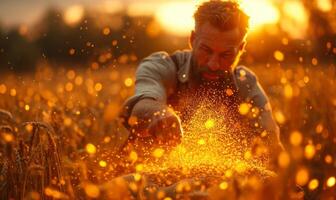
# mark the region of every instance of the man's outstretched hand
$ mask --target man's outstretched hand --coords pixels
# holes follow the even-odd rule
[[[166,108],[161,111],[156,112],[153,117],[149,124],[148,128],[149,134],[155,137],[159,143],[160,144],[162,144],[175,145],[179,143],[183,133],[181,125],[181,122],[179,118],[171,108]]]
[[[173,109],[155,100],[151,99],[143,99],[137,103],[134,107],[132,112],[132,116],[137,118],[137,124],[133,127],[135,132],[137,136],[142,138],[151,137],[157,141],[159,145],[174,145],[179,143],[183,133],[180,119],[176,114]]]

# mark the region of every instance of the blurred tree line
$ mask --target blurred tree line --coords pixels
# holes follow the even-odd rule
[[[181,47],[187,47],[188,41],[183,38],[174,38],[162,32],[152,17],[130,17],[124,12],[111,15],[91,12],[86,11],[81,21],[75,25],[70,25],[66,24],[60,11],[51,8],[34,27],[19,27],[13,28],[7,32],[0,27],[0,70],[4,71],[8,70],[13,71],[28,71],[33,69],[38,63],[43,62],[56,66],[60,64],[76,66],[87,66],[93,63],[98,64],[102,66],[119,62],[123,64],[136,61],[140,58],[142,58],[154,51],[161,50],[165,50],[171,52]],[[103,18],[104,23],[98,21]]]
[[[46,62],[54,66],[61,64],[75,66],[82,66],[86,67],[92,65],[106,66],[111,64],[135,62],[155,51],[163,50],[171,53],[175,50],[188,48],[188,38],[172,36],[162,31],[153,17],[146,16],[138,17],[132,17],[123,12],[111,14],[85,11],[84,16],[80,22],[75,25],[69,25],[65,23],[61,11],[54,9],[49,9],[37,24],[32,27],[18,27],[5,31],[0,25],[0,71],[31,71],[41,62]],[[304,64],[311,64],[312,57],[318,59],[319,63],[329,63],[336,60],[336,36],[335,25],[336,17],[331,14],[327,14],[316,9],[307,0],[305,4],[310,14],[309,23],[309,33],[307,38],[303,40],[291,40],[289,36],[276,25],[266,26],[254,34],[250,35],[246,54],[243,58],[243,62],[247,64],[281,62],[274,58],[274,52],[279,51],[285,55],[285,59],[280,61],[284,64],[289,64],[300,61]]]

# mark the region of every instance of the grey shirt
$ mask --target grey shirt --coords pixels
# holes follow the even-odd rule
[[[167,52],[156,52],[142,60],[136,72],[135,90],[135,94],[125,102],[122,116],[126,122],[130,116],[133,108],[136,103],[142,99],[147,98],[151,98],[163,103],[163,104],[167,104],[167,100],[169,96],[176,92],[178,84],[191,82],[191,68],[192,54],[190,50],[186,50],[182,51],[178,51],[173,54],[175,58],[175,63]],[[232,73],[235,86],[238,90],[238,96],[245,102],[250,103],[253,107],[257,107],[260,111],[259,115],[254,119],[259,124],[259,128],[267,131],[271,143],[275,142],[279,142],[279,129],[272,116],[271,106],[265,93],[258,81],[256,75],[251,70],[244,66],[238,65]]]

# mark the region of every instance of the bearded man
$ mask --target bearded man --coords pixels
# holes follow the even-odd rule
[[[240,116],[243,123],[247,124],[255,135],[260,138],[267,147],[270,154],[276,155],[282,147],[279,138],[279,129],[272,116],[272,112],[269,101],[256,76],[251,70],[244,66],[238,64],[241,56],[245,50],[249,19],[236,2],[212,0],[200,5],[194,15],[195,21],[195,26],[190,35],[190,49],[176,52],[170,55],[165,52],[156,52],[141,61],[136,73],[135,94],[126,101],[122,115],[124,124],[131,132],[130,140],[135,138],[150,139],[153,143],[173,145],[179,142],[183,134],[181,122],[190,120],[194,113],[194,109],[205,99],[210,99],[215,110],[217,106],[224,105],[231,111],[232,116],[238,116],[240,105],[250,108],[255,111],[252,117]]]

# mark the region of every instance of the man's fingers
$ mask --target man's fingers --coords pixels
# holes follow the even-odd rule
[[[158,138],[168,142],[174,144],[180,141],[181,136],[182,132],[180,122],[176,116],[169,116],[163,120],[161,126],[159,131],[158,129]]]
[[[152,120],[148,126],[148,131],[149,135],[153,136],[158,143],[159,145],[163,145],[174,146],[179,143],[182,136],[182,128],[180,120],[178,116],[172,110],[168,109],[156,114],[152,119]]]

